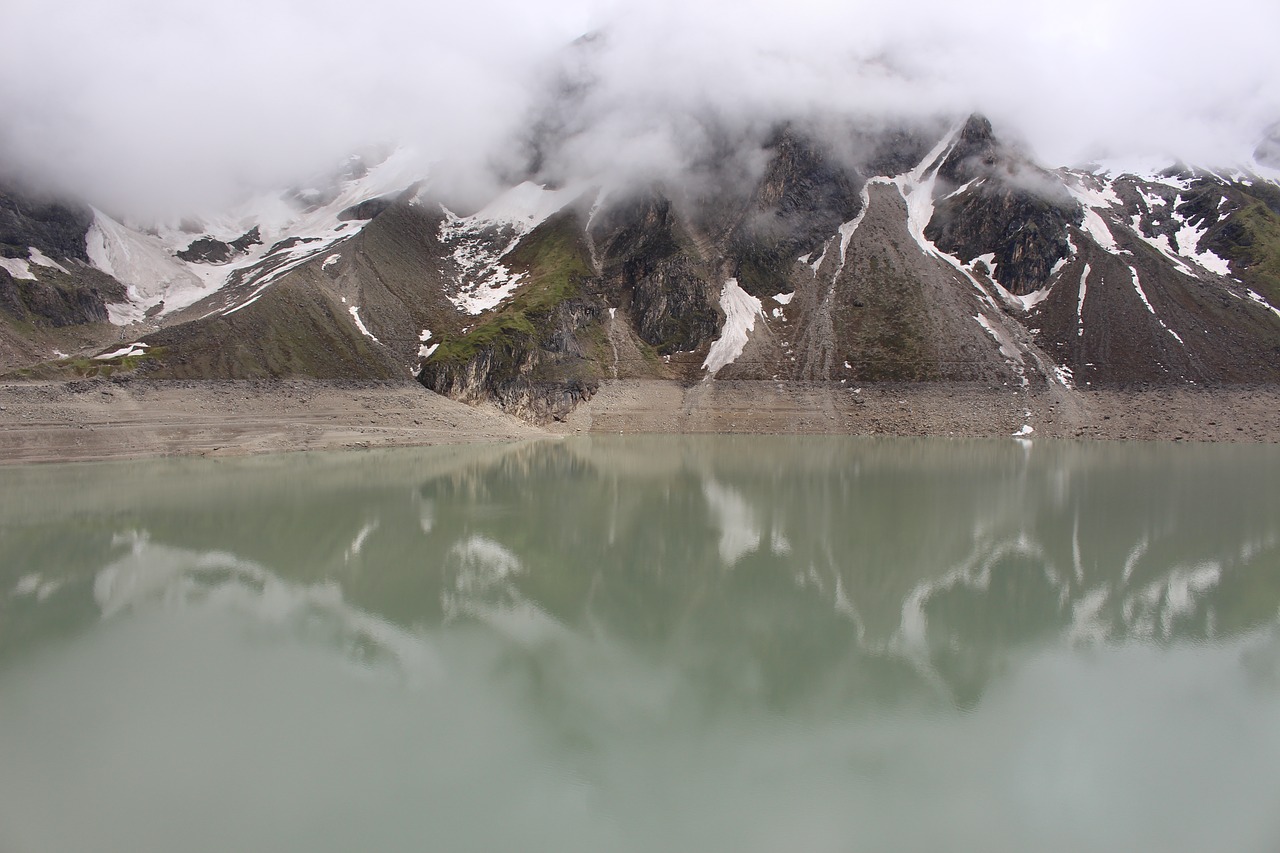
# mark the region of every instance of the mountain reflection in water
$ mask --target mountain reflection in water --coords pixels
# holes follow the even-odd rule
[[[421,768],[397,752],[397,785],[425,786],[439,798],[430,823],[452,849],[509,848],[534,811],[551,821],[523,849],[777,849],[789,831],[804,849],[908,849],[914,843],[962,849],[1268,850],[1280,837],[1271,791],[1280,790],[1280,716],[1280,453],[1275,448],[742,437],[617,437],[484,447],[0,469],[0,533],[0,698],[0,752],[0,850],[54,849],[95,836],[53,826],[53,796],[68,784],[40,755],[68,737],[45,703],[91,704],[96,691],[158,710],[176,688],[203,695],[208,681],[156,647],[175,649],[227,679],[234,740],[247,750],[259,713],[305,718],[328,733],[328,711],[312,720],[319,697],[402,745],[424,726],[454,725],[456,737],[424,736]],[[341,833],[286,832],[262,814],[232,837],[240,846],[337,850]],[[179,829],[139,835],[123,817],[97,850],[191,842]],[[349,681],[389,702],[426,703],[407,717],[328,694]],[[436,772],[511,775],[482,798],[475,786],[442,794]],[[375,811],[406,840],[436,837],[397,810],[397,794]],[[121,767],[86,758],[69,790],[90,796],[89,782]],[[224,714],[177,702],[185,720],[203,718],[218,749]],[[554,802],[545,803],[520,786],[546,783],[533,767],[555,768]],[[378,772],[354,760],[350,782],[380,790]],[[483,798],[503,818],[468,824]],[[390,747],[362,742],[352,748],[370,762]],[[101,673],[122,665],[138,695]],[[650,827],[632,811],[681,815]],[[911,819],[928,807],[948,833]],[[280,706],[257,710],[250,686]],[[309,815],[315,799],[297,795],[296,813]],[[993,830],[982,821],[993,807],[1005,816]],[[145,742],[141,723],[118,725]],[[692,815],[681,796],[705,803]]]

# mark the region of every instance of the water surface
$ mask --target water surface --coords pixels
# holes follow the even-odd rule
[[[1280,450],[1270,447],[649,436],[494,446],[0,469],[0,851],[552,851],[1276,851],[1280,845]]]

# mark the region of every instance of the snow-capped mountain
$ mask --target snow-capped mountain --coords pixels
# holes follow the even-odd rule
[[[962,121],[860,125],[851,121],[780,123],[764,139],[725,137],[722,155],[682,182],[574,178],[553,153],[572,133],[540,123],[528,169],[477,211],[453,211],[431,175],[407,149],[350,161],[312,187],[248,198],[236,211],[143,228],[81,205],[33,203],[18,194],[4,195],[0,223],[3,356],[11,369],[57,360],[76,347],[106,366],[135,368],[159,377],[418,377],[426,387],[463,400],[491,399],[533,420],[562,416],[606,380],[626,377],[827,381],[950,380],[1074,386],[1142,382],[1275,382],[1280,375],[1280,185],[1263,144],[1254,163],[1227,170],[1186,166],[1045,168],[975,115]],[[728,164],[759,163],[747,173]]]

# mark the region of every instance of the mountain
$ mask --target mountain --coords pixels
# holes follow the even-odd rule
[[[333,379],[416,379],[433,391],[466,401],[490,400],[535,423],[563,417],[607,380],[631,378],[848,382],[939,380],[1058,387],[1183,383],[1203,385],[1280,382],[1280,181],[1267,142],[1247,168],[1046,168],[976,115],[954,122],[795,119],[748,134],[712,117],[702,120],[713,145],[675,179],[575,175],[565,164],[590,118],[561,112],[531,122],[525,164],[508,176],[507,187],[478,210],[454,209],[439,175],[425,174],[403,148],[354,157],[312,186],[253,197],[229,213],[141,227],[90,207],[0,189],[0,367],[24,376],[60,376],[128,370],[156,378],[315,377]]]

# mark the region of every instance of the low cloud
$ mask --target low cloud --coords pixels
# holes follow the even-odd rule
[[[931,0],[876,5],[748,0],[731,7],[697,0],[655,0],[642,4],[555,0],[534,4],[489,0],[446,8],[397,0],[374,0],[359,6],[327,0],[223,0],[219,2],[10,0],[6,7],[6,49],[0,57],[0,168],[13,177],[82,195],[107,208],[160,216],[221,204],[250,188],[304,181],[362,145],[390,140],[412,145],[447,183],[481,193],[485,178],[521,169],[536,116],[564,144],[547,147],[544,166],[583,177],[670,178],[717,155],[725,131],[763,139],[778,118],[823,121],[825,116],[916,117],[984,111],[1002,135],[1018,137],[1049,166],[1102,158],[1180,157],[1195,162],[1229,163],[1246,158],[1266,127],[1280,117],[1280,57],[1269,44],[1280,29],[1280,8],[1271,3],[1222,0],[1210,12],[1188,2],[1033,4],[1004,0],[960,4]],[[590,44],[569,45],[589,31],[604,34]]]

